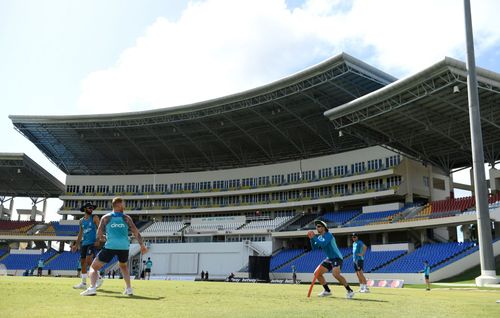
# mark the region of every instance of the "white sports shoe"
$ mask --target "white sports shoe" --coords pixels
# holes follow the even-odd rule
[[[81,293],[79,294],[82,296],[92,296],[96,295],[96,288],[88,287],[90,288],[88,288],[84,291]]]
[[[370,293],[370,290],[367,288],[363,289],[362,289],[358,292],[361,293]]]
[[[318,294],[318,297],[325,297],[333,295],[331,294],[333,293],[323,290],[322,292]]]
[[[100,288],[103,284],[104,280],[100,277],[100,279],[99,277],[96,283],[96,288]]]
[[[352,299],[354,296],[354,292],[352,291],[346,293],[346,298],[348,299]]]
[[[74,289],[87,289],[87,285],[85,283],[81,282],[82,283],[73,286]]]
[[[122,293],[125,295],[132,296],[133,294],[133,289],[131,288],[126,288],[124,292]]]

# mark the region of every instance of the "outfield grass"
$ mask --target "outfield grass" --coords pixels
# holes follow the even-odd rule
[[[384,289],[373,288],[371,294],[357,294],[353,300],[346,300],[344,288],[333,286],[334,297],[326,298],[306,297],[308,285],[283,285],[236,283],[159,281],[132,281],[136,296],[128,297],[122,295],[123,280],[106,280],[98,295],[93,297],[80,297],[78,292],[70,287],[79,280],[66,278],[0,277],[0,317],[134,317],[194,317],[198,318],[213,317],[301,317],[396,317],[396,315],[407,318],[412,317],[500,317],[500,305],[495,302],[500,299],[500,290],[458,289],[438,289],[428,292],[420,288]],[[323,289],[317,285],[314,290],[314,295]]]

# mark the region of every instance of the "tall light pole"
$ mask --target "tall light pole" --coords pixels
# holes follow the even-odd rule
[[[478,89],[477,84],[475,60],[471,13],[470,0],[464,0],[465,27],[466,35],[467,65],[467,77],[468,93],[469,113],[473,167],[473,171],[477,219],[481,272],[481,276],[476,278],[476,285],[481,286],[498,283],[496,276],[495,262],[494,258],[492,242],[491,225],[488,206],[488,197],[484,167],[484,159],[483,144],[480,115]]]

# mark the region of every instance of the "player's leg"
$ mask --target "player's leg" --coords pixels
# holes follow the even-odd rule
[[[88,268],[90,268],[90,263],[88,263],[88,255],[87,257],[88,251],[88,246],[81,246],[80,249],[80,255],[81,275],[81,282],[73,287],[73,288],[78,289],[86,289],[87,287]]]
[[[97,256],[94,260],[91,265],[89,274],[91,283],[91,286],[81,293],[79,294],[85,296],[91,296],[96,294],[96,286],[98,277],[98,273],[103,266],[107,263],[111,261],[115,254],[110,250],[103,249]]]
[[[351,288],[344,277],[341,275],[340,270],[342,263],[341,261],[337,262],[336,262],[333,264],[334,266],[332,270],[332,273],[335,279],[343,286],[344,286],[347,292],[347,298],[352,298],[354,294],[353,290]]]
[[[119,250],[121,251],[117,251],[117,253],[119,264],[120,269],[122,273],[122,275],[126,284],[126,288],[123,294],[128,295],[133,295],[133,290],[131,286],[130,275],[127,263],[128,261],[129,251],[127,250]]]
[[[317,279],[319,283],[323,286],[324,290],[319,294],[318,295],[319,297],[323,297],[331,295],[331,291],[324,277],[324,274],[328,272],[330,269],[328,268],[328,264],[325,260],[322,264],[318,265],[314,273],[314,275]]]
[[[87,262],[89,265],[89,269],[91,265],[96,257],[98,253],[97,248],[93,245],[91,246],[89,246],[87,256]],[[103,282],[103,280],[100,274],[100,271],[98,271],[98,277],[96,285],[97,288],[99,288],[102,286]]]

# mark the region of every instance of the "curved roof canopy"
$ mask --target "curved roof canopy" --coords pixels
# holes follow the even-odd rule
[[[0,153],[0,196],[31,197],[37,197],[52,198],[59,197],[64,191],[64,185],[51,174],[36,163],[26,155],[22,153]]]
[[[353,100],[393,82],[395,78],[346,54],[341,54],[315,66],[265,86],[225,97],[189,105],[147,111],[115,114],[71,116],[10,116],[15,128],[32,142],[66,174],[133,174],[183,172],[232,168],[275,163],[346,151],[362,146],[364,142],[355,137],[340,137],[323,112]]]
[[[472,166],[472,158],[469,121],[466,64],[449,57],[412,76],[399,80],[376,91],[324,113],[333,122],[336,129],[340,130],[346,135],[358,137],[369,144],[381,144],[391,147],[416,158],[440,167],[449,172],[454,170]],[[500,159],[500,74],[483,69],[477,69],[478,86],[485,161],[493,164]]]

